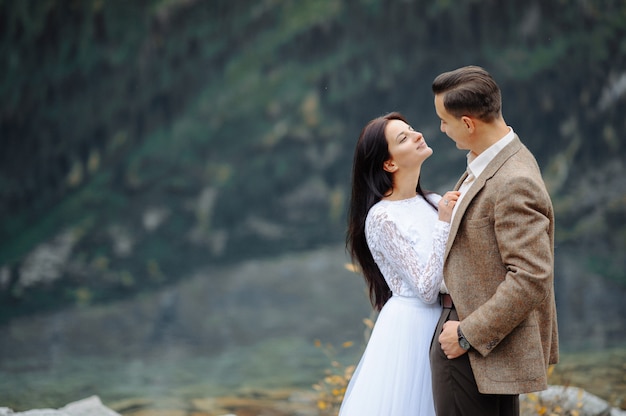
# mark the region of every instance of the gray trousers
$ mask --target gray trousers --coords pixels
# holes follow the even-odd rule
[[[435,409],[438,416],[519,416],[520,412],[519,405],[519,395],[497,395],[483,394],[479,392],[476,383],[470,364],[468,354],[464,354],[456,359],[449,360],[443,352],[438,341],[438,337],[442,330],[443,324],[448,320],[458,320],[457,311],[453,308],[444,308],[431,344],[430,358]]]

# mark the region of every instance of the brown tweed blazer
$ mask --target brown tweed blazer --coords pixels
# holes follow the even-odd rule
[[[558,339],[554,290],[554,218],[552,204],[535,158],[515,135],[515,139],[495,157],[467,191],[458,207],[451,225],[444,263],[444,280],[456,307],[464,334],[472,346],[469,355],[471,366],[480,392],[487,394],[518,394],[547,389],[547,366],[558,362]],[[463,176],[455,189],[459,188]]]

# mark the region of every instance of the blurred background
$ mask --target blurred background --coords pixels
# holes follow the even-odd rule
[[[372,316],[362,277],[348,270],[344,242],[353,148],[362,127],[369,120],[390,111],[402,111],[435,151],[422,170],[422,186],[441,193],[451,188],[465,167],[465,156],[440,130],[429,85],[437,74],[468,64],[485,66],[503,89],[504,117],[538,159],[556,209],[556,292],[563,357],[573,384],[581,372],[589,390],[616,403],[623,399],[625,381],[626,317],[626,3],[622,0],[495,1],[491,0],[136,0],[0,0],[0,405],[18,410],[56,406],[97,393],[106,404],[137,397],[212,397],[257,388],[308,388],[323,376],[329,359],[316,344],[355,343],[337,353],[348,363],[358,360],[363,342],[363,319]],[[588,361],[591,357],[619,357],[616,362]]]

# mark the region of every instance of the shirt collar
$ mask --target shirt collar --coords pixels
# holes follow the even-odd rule
[[[502,149],[512,142],[515,136],[513,129],[509,126],[509,132],[475,158],[470,151],[467,155],[467,166],[468,173],[472,173],[477,178],[484,170],[487,166],[497,155]]]

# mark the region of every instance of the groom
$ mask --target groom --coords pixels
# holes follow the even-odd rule
[[[444,309],[432,342],[430,355],[436,413],[441,416],[519,416],[519,394],[547,389],[547,368],[558,361],[558,341],[553,277],[554,251],[554,224],[553,207],[535,159],[502,117],[500,89],[490,74],[480,67],[469,66],[439,75],[432,84],[436,112],[441,121],[440,127],[456,144],[457,148],[468,151],[468,170],[455,187],[462,192],[454,210],[444,263],[444,283],[441,298]]]

